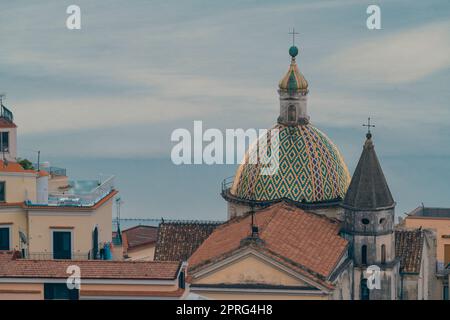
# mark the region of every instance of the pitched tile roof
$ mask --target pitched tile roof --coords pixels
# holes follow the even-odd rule
[[[97,279],[158,280],[169,280],[176,279],[181,266],[181,262],[153,262],[119,261],[89,260],[82,261],[68,260],[39,260],[17,259],[18,252],[0,251],[0,278],[67,278],[68,275],[66,271],[68,266],[73,265],[79,266],[81,270],[81,277],[85,279]]]
[[[140,246],[156,243],[158,230],[158,227],[140,225],[122,231],[122,238],[124,249],[129,249],[127,250],[133,249]]]
[[[24,169],[18,162],[15,162],[9,161],[6,163],[2,160],[0,160],[0,172],[19,173],[26,173],[37,174],[40,176],[49,176],[48,172],[41,170],[40,171]]]
[[[340,225],[338,221],[317,214],[306,212],[285,202],[281,202],[255,213],[256,224],[259,229],[259,238],[264,242],[260,248],[277,260],[286,264],[290,267],[305,270],[309,273],[324,278],[329,277],[346,251],[348,243],[345,239],[339,236]],[[231,220],[225,224],[218,227],[188,260],[191,271],[197,270],[203,266],[219,261],[235,252],[242,247],[242,240],[250,236],[251,214]]]
[[[169,222],[161,222],[158,229],[158,234],[154,260],[157,261],[186,261],[192,254],[214,230],[221,222],[186,221],[171,221]]]
[[[419,273],[420,271],[422,255],[424,241],[424,237],[423,230],[419,229],[413,230],[395,230],[395,247],[396,255],[400,260],[400,272],[411,273]]]

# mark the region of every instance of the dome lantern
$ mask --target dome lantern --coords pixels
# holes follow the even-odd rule
[[[294,45],[289,48],[289,54],[291,57],[291,62],[288,71],[280,81],[278,91],[280,98],[280,115],[278,119],[278,123],[288,125],[305,125],[309,123],[309,116],[307,113],[307,105],[308,83],[307,81],[299,69],[296,60],[297,55],[298,57],[299,49]]]

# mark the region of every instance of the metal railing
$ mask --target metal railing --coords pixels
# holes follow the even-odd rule
[[[78,193],[65,192],[53,192],[49,194],[48,201],[48,206],[73,206],[75,207],[92,206],[101,200],[113,191],[114,187],[114,176],[111,176],[105,180],[92,190],[88,192]],[[37,203],[30,203],[30,205],[42,205]]]
[[[450,274],[450,263],[446,264],[445,263],[441,261],[437,261],[436,264],[436,273],[439,274],[443,275]]]
[[[37,163],[33,164],[33,167],[37,169],[43,170],[54,176],[67,176],[67,170],[64,168],[56,167],[52,166],[48,167],[43,167],[41,163],[38,167],[38,164]]]
[[[225,178],[222,182],[221,191],[224,192],[232,187],[234,180],[235,177],[233,176],[232,176]]]
[[[33,260],[54,260],[54,253],[52,252],[34,252],[30,253],[27,253],[24,257],[24,259]],[[84,253],[76,252],[72,252],[71,254],[71,258],[65,260],[89,260],[91,259],[90,254],[90,252]]]
[[[13,121],[13,113],[7,108],[2,104],[1,107],[1,117],[12,123]]]

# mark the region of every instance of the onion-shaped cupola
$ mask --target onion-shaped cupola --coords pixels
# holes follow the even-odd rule
[[[308,90],[308,83],[304,76],[299,70],[296,60],[296,55],[297,57],[299,51],[296,46],[291,46],[289,50],[289,54],[291,57],[291,63],[288,71],[283,78],[279,81],[279,90],[285,91],[293,93],[300,92],[306,94]]]
[[[278,119],[278,123],[291,126],[299,125],[305,125],[309,123],[309,116],[307,112],[307,105],[308,83],[298,67],[296,60],[299,51],[296,46],[291,46],[289,50],[289,54],[291,57],[291,62],[288,71],[284,76],[279,83],[279,89],[278,91],[280,99],[280,115]]]

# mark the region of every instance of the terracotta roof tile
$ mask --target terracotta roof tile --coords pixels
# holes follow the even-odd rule
[[[424,241],[424,237],[423,230],[419,229],[413,230],[395,230],[395,246],[396,256],[400,258],[400,271],[408,273],[419,273],[420,271],[421,261]]]
[[[256,224],[259,228],[259,236],[264,242],[262,248],[270,252],[286,262],[297,265],[310,272],[326,278],[330,275],[346,251],[348,242],[339,235],[340,226],[338,222],[316,214],[306,212],[284,202],[282,202],[260,211],[255,214]],[[251,215],[234,219],[216,229],[191,257],[188,262],[192,271],[204,265],[219,260],[240,248],[242,240],[250,236]]]
[[[155,243],[157,239],[158,228],[153,226],[148,226],[140,225],[122,231],[123,243],[125,249],[132,249],[144,245]]]
[[[154,262],[120,261],[88,260],[83,261],[67,260],[39,260],[17,259],[13,258],[16,253],[5,251],[0,251],[0,278],[4,277],[25,278],[67,278],[66,270],[69,265],[78,265],[81,270],[81,277],[85,279],[126,279],[130,280],[134,279],[149,280],[169,280],[176,279],[181,262]]]
[[[18,127],[14,123],[7,120],[3,117],[0,117],[0,128],[14,128]]]
[[[192,254],[214,230],[220,223],[218,222],[175,221],[171,222],[163,222],[159,224],[157,242],[155,250],[155,261],[186,261]]]

